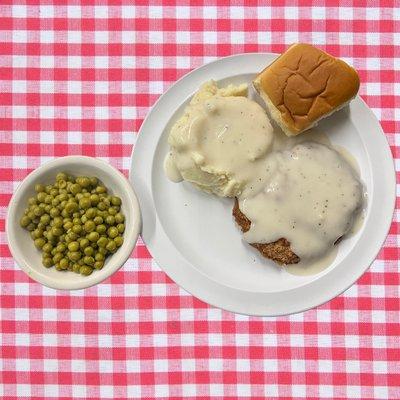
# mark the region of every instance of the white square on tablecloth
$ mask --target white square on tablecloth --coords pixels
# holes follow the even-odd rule
[[[15,358],[15,370],[19,372],[25,372],[30,371],[31,367],[31,363],[30,359]]]
[[[27,43],[28,39],[28,31],[21,29],[18,30],[16,29],[12,31],[12,39],[13,43]]]
[[[95,43],[102,44],[107,44],[109,41],[109,36],[108,31],[95,31],[94,34]]]
[[[81,31],[72,30],[68,30],[70,31],[67,31],[67,42],[70,44],[77,43],[81,43],[82,41],[82,36]]]
[[[40,4],[39,9],[40,18],[53,18],[54,16],[54,6],[52,5],[41,5]]]
[[[43,43],[54,43],[54,31],[50,30],[41,30],[40,33],[40,42]]]

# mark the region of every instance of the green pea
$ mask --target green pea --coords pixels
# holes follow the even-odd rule
[[[92,256],[94,253],[94,251],[93,247],[87,246],[89,247],[85,247],[83,251],[86,256]]]
[[[53,207],[57,207],[60,203],[60,202],[57,198],[53,198],[53,199],[51,203],[51,204]]]
[[[61,203],[64,201],[67,201],[69,199],[67,193],[66,194],[63,190],[62,192],[60,190],[61,194],[58,197]]]
[[[51,253],[51,252],[53,249],[53,247],[51,243],[47,243],[42,247],[42,251],[45,253]]]
[[[86,177],[78,177],[77,176],[76,181],[82,188],[88,188],[86,187],[90,186],[90,179]]]
[[[35,217],[35,213],[34,215],[33,211],[29,211],[27,214],[28,218],[31,220],[33,220]]]
[[[81,192],[82,189],[80,185],[76,183],[71,185],[70,190],[72,194],[76,195]]]
[[[79,245],[81,249],[83,249],[87,247],[88,245],[89,247],[90,241],[86,238],[82,238],[81,240],[80,238]]]
[[[81,221],[83,224],[87,222],[88,220],[87,216],[86,215],[82,215],[81,220]]]
[[[50,222],[51,218],[49,214],[43,214],[40,218],[40,222],[46,225],[48,225]]]
[[[62,235],[63,231],[61,228],[54,226],[53,225],[51,232],[53,235],[57,237],[58,236]]]
[[[31,220],[30,219],[28,216],[24,215],[20,220],[20,223],[21,227],[25,227],[24,228],[28,226],[29,225]]]
[[[79,236],[75,233],[71,231],[66,235],[66,240],[69,244],[69,242],[76,241],[78,237]]]
[[[61,253],[56,253],[53,257],[53,261],[54,263],[58,263],[63,257],[63,254]]]
[[[68,252],[68,257],[71,261],[75,261],[75,262],[79,260],[81,257],[81,253],[78,251]]]
[[[41,249],[46,243],[45,239],[40,237],[34,240],[34,242],[35,246],[39,249]]]
[[[103,203],[107,206],[108,209],[110,207],[111,203],[109,199],[110,198],[104,198],[102,199]]]
[[[89,240],[89,241],[93,242],[97,242],[97,240],[98,240],[100,236],[98,232],[90,232],[87,237]]]
[[[60,212],[58,208],[53,207],[50,211],[50,216],[53,218],[60,215]]]
[[[46,185],[45,190],[46,193],[49,194],[50,194],[50,192],[53,188],[53,186],[51,185]]]
[[[92,220],[89,220],[85,222],[84,226],[84,230],[87,232],[91,232],[95,229],[96,225],[95,224]]]
[[[35,186],[35,190],[37,193],[44,192],[45,192],[45,188],[46,189],[44,185],[42,184],[36,184]]]
[[[49,205],[52,203],[53,198],[54,197],[50,195],[46,195],[45,199],[45,203]]]
[[[58,252],[62,253],[66,251],[67,247],[64,243],[59,243],[56,248],[57,252]]]
[[[60,268],[64,270],[67,269],[67,268],[69,264],[68,259],[66,258],[62,258],[59,262]]]
[[[61,216],[65,218],[66,217],[68,217],[69,213],[67,212],[65,208],[61,211]]]
[[[51,242],[55,241],[56,240],[56,236],[52,233],[52,230],[53,228],[47,232],[47,240]]]
[[[103,268],[104,264],[104,261],[95,261],[93,265],[95,269],[99,270]]]
[[[105,237],[100,237],[97,242],[98,247],[101,248],[105,248],[108,242],[108,239]]]
[[[58,187],[61,188],[65,188],[67,187],[67,183],[66,180],[59,180],[58,183]]]
[[[94,257],[96,262],[97,261],[104,261],[105,258],[104,255],[98,252],[97,251]]]
[[[123,223],[119,223],[117,226],[118,231],[119,233],[123,233],[125,229],[125,225]]]
[[[117,246],[116,247],[116,243],[112,240],[111,240],[107,243],[106,248],[107,250],[111,252],[114,252],[115,251]]]
[[[95,216],[93,220],[96,225],[99,225],[103,223],[103,218],[100,216]]]
[[[117,237],[119,233],[117,228],[115,227],[110,227],[108,230],[108,236],[111,238],[113,238]]]
[[[82,231],[83,230],[82,226],[83,225],[77,224],[72,227],[72,231],[77,234],[80,234]]]
[[[108,252],[106,248],[102,247],[101,247],[97,249],[98,254],[102,254],[102,255],[106,256]]]
[[[52,207],[50,204],[47,204],[45,208],[45,212],[48,213],[49,213]]]
[[[65,210],[70,214],[71,214],[77,210],[78,208],[78,204],[75,202],[69,201],[66,205]]]
[[[43,237],[44,231],[45,230],[37,228],[33,231],[34,233],[36,238],[40,238]]]
[[[81,266],[80,270],[80,274],[87,276],[90,275],[93,271],[93,269],[89,266],[83,265],[85,266]]]
[[[28,199],[28,205],[33,206],[31,205],[36,205],[37,203],[37,201],[35,197],[32,197]]]
[[[45,192],[39,192],[37,195],[37,201],[40,203],[44,202],[46,198],[46,196],[47,196]]]
[[[88,209],[91,205],[90,199],[84,197],[79,200],[79,207],[82,209]]]
[[[35,228],[35,226],[32,222],[28,224],[26,228],[28,231],[33,231]]]
[[[66,222],[65,222],[63,226],[66,231],[67,229],[67,231],[73,227],[74,225],[72,221],[68,221]]]
[[[59,264],[60,263],[56,263],[54,264],[56,269],[56,270],[61,271],[62,271],[62,269]]]
[[[81,267],[78,263],[74,263],[72,268],[73,272],[78,273],[80,273],[80,269]]]
[[[88,219],[94,219],[97,213],[95,209],[94,208],[91,208],[87,209],[87,210],[85,214],[86,215]]]
[[[101,201],[101,202],[98,203],[97,208],[102,211],[106,210],[107,208],[106,204],[105,203]]]
[[[55,227],[62,227],[64,222],[62,217],[56,216],[53,220],[52,226]]]
[[[95,177],[90,177],[90,183],[92,187],[93,185],[93,187],[97,185],[98,183],[98,179]]]
[[[93,257],[89,256],[84,256],[84,258],[83,259],[85,264],[87,265],[91,265],[91,266],[93,265],[95,261]]]
[[[49,195],[53,197],[54,200],[55,196],[58,196],[59,195],[59,191],[55,188],[54,188],[50,190]]]
[[[117,224],[122,223],[124,222],[125,218],[123,214],[121,213],[117,213],[114,218],[115,218],[115,220]]]
[[[90,196],[90,200],[92,205],[97,205],[99,203],[100,199],[98,195],[96,194],[91,194]]]
[[[114,216],[110,215],[108,215],[105,220],[105,222],[109,225],[114,225],[116,221],[115,220]]]
[[[79,250],[79,243],[77,241],[73,241],[68,244],[68,250],[72,252],[75,252]]]
[[[122,236],[119,236],[115,237],[114,241],[117,247],[120,247],[123,243],[123,238]]]
[[[31,231],[30,233],[30,237],[34,240],[36,239],[36,236],[35,231]]]
[[[112,196],[111,201],[111,203],[115,206],[120,206],[122,202],[121,203],[121,199],[117,196]]]
[[[106,231],[107,230],[106,225],[102,224],[101,225],[97,225],[96,228],[96,232],[98,232],[100,234],[104,234]]]
[[[55,247],[53,247],[53,249],[51,251],[51,255],[54,256],[55,255],[57,251]]]
[[[96,193],[100,194],[103,193],[107,193],[107,189],[102,185],[100,185],[96,187]]]
[[[34,215],[38,217],[39,217],[44,214],[44,209],[40,207],[36,207],[34,210]]]
[[[42,265],[47,268],[49,268],[53,265],[53,261],[51,257],[44,257],[42,260]]]
[[[108,213],[113,216],[115,216],[117,214],[118,210],[114,207],[110,207],[108,210]]]
[[[65,180],[69,179],[68,178],[67,174],[63,172],[58,172],[60,173],[57,173],[56,177],[56,181]]]
[[[75,195],[75,199],[79,202],[79,200],[80,200],[84,197],[82,193],[79,193]]]

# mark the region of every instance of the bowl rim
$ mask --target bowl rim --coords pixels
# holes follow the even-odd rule
[[[97,158],[77,155],[56,158],[44,163],[29,173],[19,184],[12,196],[9,202],[6,216],[5,229],[8,245],[11,253],[18,266],[31,278],[37,282],[54,289],[69,290],[77,290],[87,288],[95,285],[103,281],[112,275],[124,265],[136,245],[141,229],[142,220],[140,208],[138,200],[133,188],[127,178],[117,169],[105,161]],[[132,229],[124,233],[124,244],[110,259],[109,263],[106,268],[97,271],[89,276],[82,277],[82,279],[74,282],[69,282],[62,278],[60,273],[60,279],[46,275],[46,269],[43,269],[43,273],[39,272],[30,265],[22,254],[15,238],[11,233],[11,220],[15,218],[16,208],[22,197],[35,181],[45,172],[49,169],[60,167],[65,168],[72,164],[91,165],[91,166],[107,172],[112,179],[116,181],[130,201],[129,207],[133,208]]]

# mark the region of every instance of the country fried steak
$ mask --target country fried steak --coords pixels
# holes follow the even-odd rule
[[[300,258],[291,250],[290,246],[290,242],[285,238],[281,238],[276,241],[269,243],[254,243],[250,244],[255,248],[265,257],[271,259],[276,262],[280,264],[295,264],[299,262]],[[236,197],[232,213],[237,223],[241,227],[242,232],[246,232],[250,229],[251,221],[241,212],[237,198]]]

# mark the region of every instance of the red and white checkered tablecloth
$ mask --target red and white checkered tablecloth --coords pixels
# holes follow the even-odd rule
[[[91,398],[114,399],[191,398],[382,399],[400,399],[400,323],[399,218],[397,210],[386,244],[367,273],[343,295],[316,309],[292,316],[276,318],[254,318],[237,315],[211,307],[191,296],[165,276],[140,241],[125,267],[103,283],[84,291],[66,292],[49,289],[29,279],[11,258],[4,231],[7,206],[14,189],[27,174],[47,160],[71,154],[83,154],[104,159],[127,174],[137,132],[152,103],[176,80],[190,70],[216,58],[242,52],[281,52],[294,41],[310,42],[351,63],[358,69],[362,81],[361,94],[381,122],[399,167],[400,149],[400,3],[396,1],[344,1],[341,7],[333,1],[303,1],[299,8],[279,0],[272,8],[251,0],[232,6],[225,0],[192,2],[182,0],[166,1],[154,0],[150,6],[143,0],[115,5],[51,5],[51,1],[22,3],[5,0],[0,3],[0,393],[3,398]]]

